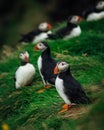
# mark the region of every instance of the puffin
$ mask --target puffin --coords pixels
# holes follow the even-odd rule
[[[83,18],[87,21],[94,21],[99,20],[103,18],[104,18],[104,1],[98,1],[96,4],[91,7],[90,7],[86,10],[83,12]]]
[[[79,25],[77,25],[78,22],[82,20],[81,16],[74,15],[70,15],[68,18],[67,23],[65,26],[66,27],[63,27],[58,30],[54,33],[50,34],[48,34],[50,40],[51,39],[57,39],[58,38],[66,40],[80,35],[81,33],[81,29]]]
[[[47,39],[48,38],[48,34],[51,34],[52,33],[51,28],[52,28],[51,24],[47,23],[48,22],[44,22],[40,24],[39,24],[38,28],[26,34],[21,34],[21,39],[18,41],[22,43],[22,44],[26,44],[30,43],[34,44],[43,40]]]
[[[42,52],[37,61],[39,72],[41,76],[44,86],[44,89],[39,90],[38,93],[44,92],[44,90],[50,88],[51,86],[49,85],[53,85],[54,87],[55,83],[55,82],[57,74],[54,74],[53,69],[54,71],[54,67],[55,67],[57,62],[51,57],[51,51],[49,45],[48,46],[47,42],[43,41],[44,42],[37,43],[34,48],[34,50],[39,51],[41,51]]]
[[[57,74],[57,77],[55,82],[55,86],[58,93],[63,100],[64,100],[65,104],[62,108],[63,108],[59,113],[59,114],[66,111],[70,109],[70,108],[74,103],[74,105],[77,104],[89,104],[90,102],[89,98],[86,95],[83,89],[82,88],[80,83],[73,77],[71,73],[69,64],[67,62],[63,61],[59,62],[57,62],[57,64],[54,69],[54,74]]]
[[[21,60],[21,64],[17,69],[15,73],[15,78],[14,76],[15,84],[15,88],[18,89],[24,86],[30,85],[34,77],[35,73],[35,67],[30,63],[29,62],[29,53],[26,51],[22,52],[21,52],[19,56],[20,60]]]

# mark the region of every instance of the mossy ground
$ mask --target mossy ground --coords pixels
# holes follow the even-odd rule
[[[104,20],[94,22],[88,22],[84,21],[80,23],[82,29],[82,33],[79,37],[73,38],[69,40],[63,40],[59,39],[54,41],[48,40],[47,41],[50,46],[52,52],[52,56],[58,61],[65,60],[70,64],[72,74],[82,85],[85,91],[89,97],[93,102],[89,105],[80,105],[76,107],[61,115],[58,115],[58,111],[60,111],[61,107],[64,103],[64,102],[59,96],[54,86],[43,93],[39,94],[36,92],[43,87],[43,84],[37,68],[37,59],[41,52],[34,51],[34,45],[29,45],[25,46],[21,45],[16,45],[16,47],[12,48],[8,46],[4,46],[1,54],[0,71],[0,127],[4,123],[8,124],[11,130],[70,130],[91,130],[89,129],[96,130],[104,130],[104,99],[104,30],[103,23],[104,25]],[[19,53],[24,50],[27,50],[30,54],[30,59],[31,63],[33,63],[36,68],[36,74],[33,82],[31,86],[27,86],[17,91],[14,86],[14,81],[13,79],[16,68],[19,66],[20,62],[18,57]]]

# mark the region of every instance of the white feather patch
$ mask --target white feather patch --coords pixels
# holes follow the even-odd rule
[[[34,44],[43,40],[47,39],[48,38],[48,34],[51,34],[53,32],[49,31],[47,32],[43,32],[36,36],[34,38],[32,42]]]
[[[43,57],[39,56],[38,61],[38,66],[39,72],[41,76],[42,80],[44,84],[45,86],[46,84],[44,80],[43,76],[41,72],[42,66],[42,58]]]
[[[80,35],[81,34],[81,30],[80,26],[75,27],[77,28],[73,28],[69,35],[66,35],[64,38],[64,40],[66,40]]]
[[[16,89],[20,88],[21,87],[29,84],[29,82],[30,84],[33,79],[35,74],[35,69],[33,65],[29,63],[25,64],[27,65],[21,66],[17,69],[17,70],[15,74],[16,81],[15,84]]]
[[[97,20],[104,18],[104,11],[103,11],[99,13],[93,13],[89,14],[86,20],[88,21],[92,21]]]
[[[61,79],[57,76],[55,83],[56,89],[60,96],[64,101],[65,103],[70,105],[71,103],[71,102],[66,95],[64,91],[64,89],[63,80]]]

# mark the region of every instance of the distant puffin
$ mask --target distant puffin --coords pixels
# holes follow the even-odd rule
[[[38,29],[32,31],[26,34],[20,35],[23,37],[18,41],[21,42],[24,44],[28,44],[30,42],[34,44],[43,40],[47,39],[48,38],[48,34],[51,34],[52,33],[50,29],[53,27],[48,23],[46,22],[42,23],[38,26]]]
[[[16,70],[14,80],[15,78],[15,85],[16,89],[18,89],[26,85],[29,85],[32,81],[34,77],[35,73],[35,69],[33,65],[30,63],[29,62],[29,53],[27,51],[20,53],[20,56],[19,56],[21,60],[21,64],[19,68]]]
[[[95,6],[91,7],[90,7],[86,10],[83,12],[83,19],[84,17],[86,21],[91,21],[98,20],[104,18],[104,1],[101,1],[97,2]]]
[[[38,60],[37,64],[38,62],[38,68],[42,79],[44,84],[44,89],[37,91],[40,93],[44,91],[46,89],[50,87],[50,85],[48,84],[55,85],[55,80],[57,75],[55,74],[54,74],[53,70],[56,65],[56,61],[51,57],[51,51],[49,45],[45,42],[41,42],[39,43],[36,45],[35,45],[34,49],[38,51],[41,50],[42,52],[43,53],[39,56]]]
[[[59,38],[66,39],[72,38],[80,35],[81,33],[81,29],[79,25],[76,24],[81,20],[81,17],[80,16],[72,15],[70,16],[69,17],[67,23],[67,25],[65,27],[61,28],[54,33],[53,34],[49,34],[49,38],[51,39],[55,39]]]
[[[69,64],[64,61],[60,62],[59,61],[54,69],[54,74],[58,74],[58,75],[55,82],[56,89],[59,94],[66,104],[64,105],[62,110],[59,113],[66,111],[70,108],[73,103],[76,104],[88,104],[89,102],[89,100],[85,93],[80,84],[77,80],[73,78],[72,73],[71,75]]]

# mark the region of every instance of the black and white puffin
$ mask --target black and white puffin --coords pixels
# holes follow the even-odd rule
[[[32,81],[34,77],[35,73],[35,67],[30,63],[29,62],[29,54],[26,50],[25,52],[20,53],[19,57],[21,60],[21,64],[18,68],[15,73],[15,78],[14,76],[15,81],[15,85],[16,89],[18,89],[24,86],[29,85]]]
[[[64,61],[60,62],[59,61],[54,69],[54,74],[58,74],[55,82],[56,89],[59,94],[63,100],[64,100],[65,104],[63,107],[63,108],[59,113],[69,110],[69,108],[70,108],[72,104],[87,104],[89,103],[89,99],[86,95],[79,82],[75,79],[74,78],[71,73],[70,70],[69,64]]]
[[[34,48],[35,50],[40,51],[38,50],[42,51],[42,53],[39,57],[37,62],[39,71],[44,84],[44,89],[37,91],[40,93],[44,91],[45,89],[50,88],[50,85],[48,84],[55,85],[55,80],[57,75],[55,74],[54,74],[53,70],[56,65],[57,62],[51,57],[51,51],[49,45],[45,42],[41,42],[37,44],[36,44]]]
[[[55,39],[59,38],[66,39],[72,38],[80,35],[81,33],[81,29],[79,25],[76,24],[80,21],[81,21],[81,17],[80,16],[72,15],[70,16],[69,17],[67,23],[67,25],[66,26],[61,28],[54,33],[53,34],[49,34],[49,38],[51,39]]]
[[[83,18],[87,21],[93,21],[98,20],[104,18],[104,1],[98,1],[96,4],[96,5],[90,7],[86,10],[83,12]]]
[[[45,22],[40,24],[39,25],[37,29],[30,32],[26,34],[20,35],[23,37],[18,41],[21,42],[24,44],[28,44],[29,42],[34,44],[43,40],[47,39],[48,38],[48,34],[51,34],[52,33],[51,30],[52,27],[49,23]]]

